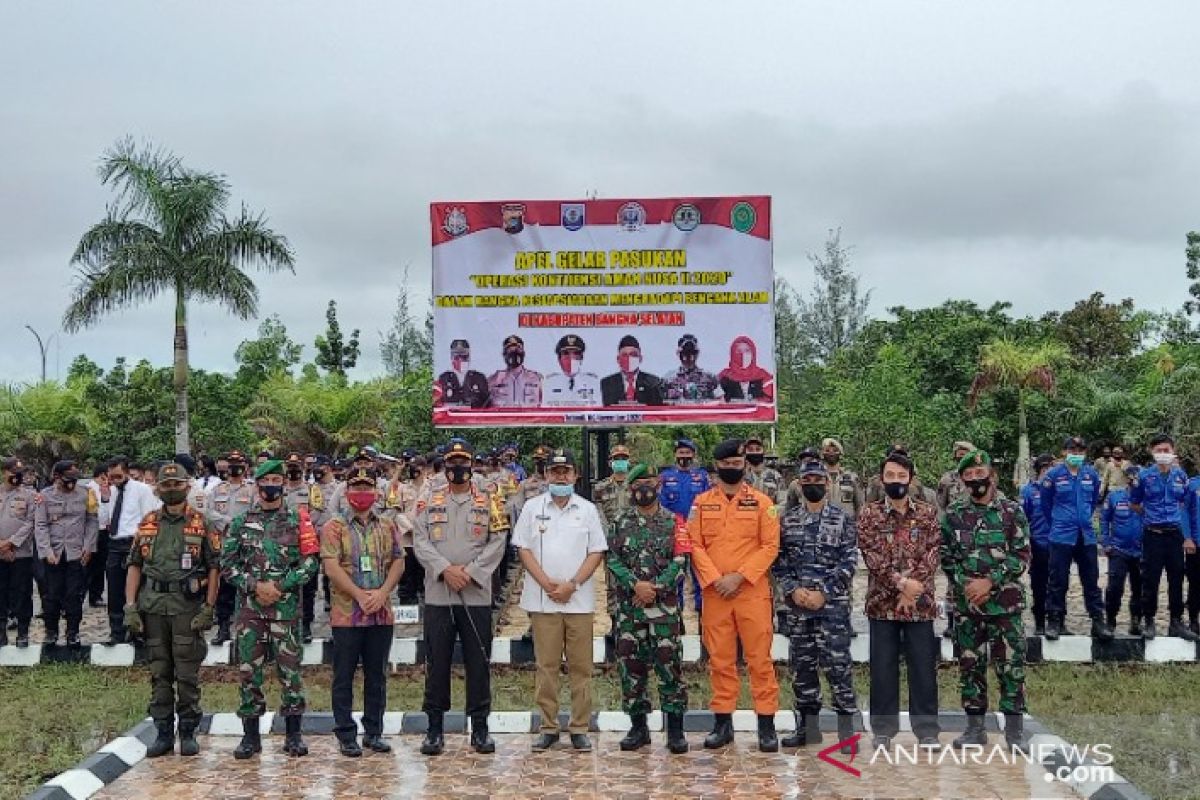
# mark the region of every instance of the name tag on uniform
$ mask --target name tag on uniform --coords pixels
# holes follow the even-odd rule
[[[368,555],[360,555],[360,571],[364,573],[369,573],[373,571],[372,558]]]
[[[180,564],[182,570],[189,571],[192,569],[193,565],[192,556],[190,552],[184,552],[181,557]]]

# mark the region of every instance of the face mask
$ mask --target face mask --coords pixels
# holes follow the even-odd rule
[[[419,477],[423,470],[419,467],[409,467],[408,472],[409,476],[414,479]]]
[[[1173,453],[1167,453],[1157,452],[1153,454],[1155,464],[1162,466],[1174,464],[1175,456]]]
[[[283,487],[272,485],[259,485],[258,490],[261,498],[264,502],[271,503],[278,501],[283,496]]]
[[[738,468],[717,468],[717,477],[724,483],[730,485],[734,485],[740,483],[744,477],[744,469]]]
[[[471,468],[465,465],[454,465],[446,467],[447,478],[451,484],[460,485],[467,483],[470,478],[471,472]]]
[[[620,459],[611,461],[611,466],[614,473],[626,473],[629,469],[629,461],[624,459]]]
[[[22,482],[22,476],[18,474],[14,474],[7,477],[7,483],[12,486],[20,486]]]
[[[748,353],[743,353],[741,356],[741,364],[743,368],[747,368],[751,366],[752,360],[752,356]]]
[[[807,501],[815,503],[820,501],[826,496],[826,486],[823,484],[801,484],[801,493]]]
[[[346,492],[346,497],[347,501],[353,509],[359,512],[364,512],[372,508],[376,500],[376,492],[369,490],[355,490]]]
[[[77,479],[73,478],[69,479],[65,478],[62,481],[63,489],[68,492],[73,491],[77,483]]]
[[[1084,454],[1069,454],[1064,459],[1065,463],[1069,466],[1078,468],[1083,465],[1085,458]]]
[[[835,452],[833,453],[829,453],[823,454],[823,459],[827,464],[831,465],[835,465],[839,463],[840,459],[840,454]]]
[[[231,466],[229,472],[230,475],[234,477],[241,477],[245,471],[245,467],[241,466]]]
[[[505,353],[504,358],[506,365],[511,369],[517,368],[523,364],[524,358],[524,353],[517,351]]]
[[[758,466],[765,462],[765,453],[746,453],[746,459],[748,463],[754,466]]]
[[[301,480],[303,476],[303,472],[299,470],[288,470],[287,477],[292,481],[297,481]]]
[[[217,470],[217,476],[219,480],[223,481],[227,480],[230,476],[230,472],[227,468],[226,470]]]
[[[187,489],[173,489],[171,490],[163,490],[159,492],[159,496],[163,503],[168,506],[180,505],[186,501],[188,493]]]
[[[638,486],[633,489],[631,493],[633,501],[638,507],[648,507],[654,504],[657,499],[657,494],[656,489],[652,486]]]
[[[968,481],[964,481],[964,485],[969,489],[973,498],[978,499],[982,499],[988,492],[990,488],[990,479],[976,479]]]
[[[641,360],[639,356],[623,355],[618,357],[618,363],[622,372],[631,373],[637,371],[640,366]]]
[[[468,370],[471,362],[467,359],[452,359],[452,364],[456,372],[464,372]]]
[[[886,494],[892,499],[898,500],[904,498],[908,492],[908,484],[897,482],[885,482],[883,486]]]
[[[538,459],[534,461],[534,469],[537,474],[541,475],[545,473],[546,465],[546,461]]]
[[[554,497],[570,497],[574,492],[574,484],[560,484],[554,483],[549,485],[549,492]]]
[[[686,470],[690,468],[693,462],[693,457],[680,457],[676,459],[677,465],[682,469]]]
[[[315,469],[312,474],[313,474],[314,480],[319,481],[323,480],[323,479],[327,473],[327,471],[323,469]]]

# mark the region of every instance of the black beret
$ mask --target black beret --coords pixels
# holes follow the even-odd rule
[[[744,443],[742,439],[731,438],[723,441],[717,445],[714,451],[714,459],[719,460],[739,456],[744,454]]]

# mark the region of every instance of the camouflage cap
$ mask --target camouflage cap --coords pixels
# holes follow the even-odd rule
[[[989,454],[985,451],[979,449],[975,449],[962,458],[957,465],[957,471],[960,475],[968,469],[978,466],[991,466],[992,460]]]
[[[630,458],[630,451],[627,445],[619,443],[612,446],[610,452],[610,460],[619,457]]]

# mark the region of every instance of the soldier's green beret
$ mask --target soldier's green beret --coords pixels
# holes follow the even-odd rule
[[[658,467],[653,464],[643,463],[639,463],[630,469],[627,480],[632,482],[642,478],[657,478],[659,475]]]
[[[962,458],[957,465],[957,471],[960,475],[968,469],[977,466],[991,466],[992,460],[989,454],[985,451],[979,449],[975,449]]]
[[[271,459],[264,462],[257,467],[254,473],[254,478],[258,479],[266,475],[273,474],[284,475],[284,464],[283,460],[277,459]]]

